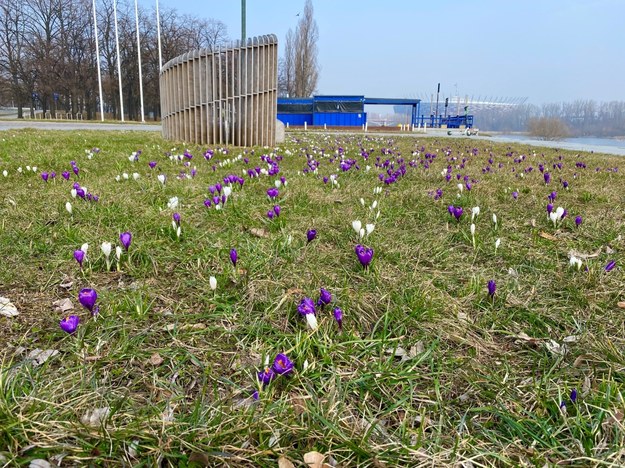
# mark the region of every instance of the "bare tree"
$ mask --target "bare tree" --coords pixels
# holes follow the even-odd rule
[[[287,95],[293,97],[307,97],[313,94],[317,87],[319,72],[317,57],[318,28],[314,19],[312,1],[307,0],[302,14],[294,33],[290,29],[286,36],[283,57],[280,64],[279,79],[279,91],[281,95]]]

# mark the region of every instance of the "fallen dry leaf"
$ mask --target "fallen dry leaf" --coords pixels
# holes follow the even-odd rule
[[[27,355],[26,359],[32,360],[34,366],[39,366],[43,364],[50,358],[59,354],[58,350],[47,349],[49,350],[34,349]]]
[[[617,305],[620,308],[625,308],[625,301],[620,301],[622,302],[618,302]]]
[[[309,465],[310,468],[324,468],[324,462],[325,456],[319,452],[313,451],[305,454],[304,457],[304,462]]]
[[[295,466],[291,461],[286,458],[286,457],[283,456],[278,459],[278,467],[281,468],[294,468]]]
[[[63,313],[69,310],[73,310],[74,308],[73,304],[69,298],[64,298],[53,302],[53,306],[55,307],[54,311]]]
[[[110,413],[110,407],[104,407],[100,408],[97,408],[91,411],[86,412],[81,419],[81,422],[85,425],[89,426],[96,427],[100,426]]]
[[[265,238],[269,237],[269,235],[265,229],[261,228],[251,228],[250,231],[251,234],[257,237],[261,238]]]
[[[13,317],[19,315],[19,313],[16,307],[9,299],[4,297],[0,297],[0,315],[8,317]]]
[[[541,231],[539,234],[540,237],[550,240],[555,241],[559,240],[558,239],[558,238],[548,233]]]
[[[158,352],[156,352],[152,354],[149,360],[150,364],[154,366],[158,366],[164,362],[163,358],[162,358]]]

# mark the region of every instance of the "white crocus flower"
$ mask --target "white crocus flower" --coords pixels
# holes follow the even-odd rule
[[[375,225],[373,224],[366,224],[365,229],[366,227],[366,232],[367,236],[373,232],[375,228]]]
[[[280,180],[279,179],[275,181],[274,184],[276,188],[280,188],[281,184],[282,185]]]
[[[380,216],[380,210],[378,210],[376,214],[376,215],[375,219],[377,220]]]
[[[477,206],[472,208],[472,215],[471,219],[472,221],[480,214],[480,210],[479,206]]]
[[[458,185],[457,183],[458,190],[462,193],[464,188],[463,184],[459,183]]]
[[[558,219],[558,216],[556,212],[554,211],[552,211],[549,215],[550,220],[553,222],[554,226],[555,227],[556,227]]]
[[[315,313],[307,313],[309,314],[305,314],[306,320],[308,325],[312,330],[316,330],[318,328],[318,324]]]
[[[21,166],[20,167],[19,166],[17,170],[19,173],[23,173],[21,172],[23,171]]]
[[[167,205],[168,208],[174,210],[178,207],[179,204],[179,200],[177,196],[173,196],[175,197],[171,197],[168,202]]]
[[[370,210],[374,210],[378,205],[378,201],[376,200],[374,200],[370,207]]]
[[[118,183],[121,179],[121,176],[119,175],[118,174],[115,178],[115,179]]]
[[[475,250],[476,244],[475,235],[476,227],[474,223],[473,222],[470,226],[470,230],[472,238],[472,243]]]
[[[217,281],[215,277],[214,276],[210,276],[209,281],[209,283],[211,290],[215,291],[217,286]]]
[[[129,177],[128,173],[124,173],[126,172],[122,173],[122,177],[124,180],[128,180],[129,178]]]
[[[3,172],[3,176],[6,177],[8,176],[8,174],[7,170],[4,170]]]
[[[493,213],[492,217],[493,223],[495,226],[495,228],[497,228],[497,224],[498,222],[496,214]]]
[[[115,253],[117,261],[119,262],[121,258],[122,250],[121,246],[116,246],[115,249]]]
[[[357,234],[359,234],[362,227],[362,224],[360,220],[356,220],[352,222],[352,226],[354,230]]]
[[[557,215],[557,220],[561,220],[564,213],[564,208],[562,207],[557,207],[556,212],[555,210],[556,217]]]
[[[364,237],[365,233],[365,228],[361,228],[359,231],[360,238],[362,239]]]
[[[111,265],[110,256],[112,249],[112,244],[109,242],[104,241],[101,245],[101,249],[105,257],[107,267],[107,271],[110,271]]]
[[[180,238],[181,232],[181,226],[178,226],[176,230],[176,234],[178,239]]]
[[[569,265],[572,266],[576,267],[578,271],[581,269],[582,265],[582,260],[572,255],[570,259],[570,261]]]
[[[26,167],[27,172],[28,171],[32,170],[31,169],[31,168],[28,164]]]
[[[499,237],[495,242],[495,252],[496,254],[497,250],[499,247],[501,243],[501,239]]]
[[[140,178],[140,174],[138,173],[133,173],[132,175],[134,180],[136,181],[137,180]]]
[[[361,197],[360,200],[360,202],[363,207],[365,206],[365,202],[364,198]]]
[[[72,197],[75,198],[76,198],[77,194],[77,190],[73,188],[72,188],[70,192]]]
[[[164,185],[166,180],[166,176],[163,174],[161,174],[157,176],[158,181],[162,184]]]
[[[231,195],[232,191],[232,188],[230,186],[226,186],[222,189],[225,197],[227,198]]]
[[[65,207],[69,214],[72,215],[72,204],[70,202],[66,202]]]

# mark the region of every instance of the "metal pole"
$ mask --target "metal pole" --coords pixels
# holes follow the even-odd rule
[[[158,0],[156,0],[156,13],[157,35],[158,44],[159,62],[159,73],[162,68],[162,55],[161,40],[160,19],[159,8],[159,4]]]
[[[99,44],[97,24],[96,9],[96,5],[95,0],[93,0],[93,10],[94,26],[96,49],[96,55],[98,76],[99,94],[100,106],[101,120],[104,121],[103,95],[100,65],[99,48]]]
[[[246,0],[241,0],[241,38],[242,46],[243,46],[246,40]]]
[[[436,102],[436,108],[435,115],[438,119],[438,111],[439,99],[440,87],[440,83],[438,83],[437,93]]]
[[[124,122],[124,116],[123,95],[122,86],[121,69],[121,65],[119,49],[118,27],[117,14],[117,0],[114,0],[114,17],[115,33],[116,49],[117,61],[118,81],[119,91],[120,105],[120,109],[121,121]]]
[[[141,117],[141,122],[143,123],[145,122],[144,117],[144,105],[143,96],[142,75],[141,60],[140,37],[138,15],[138,9],[137,0],[135,0],[135,14],[136,24],[137,46],[138,60],[139,82],[140,97]]]

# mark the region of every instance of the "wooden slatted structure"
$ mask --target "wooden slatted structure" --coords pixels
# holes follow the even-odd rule
[[[237,40],[232,46],[214,50],[204,49],[192,51],[172,59],[163,66],[160,75],[160,95],[162,122],[162,134],[165,139],[200,144],[218,144],[240,146],[274,146],[276,132],[278,47],[276,35],[266,35],[247,39],[244,44]]]

